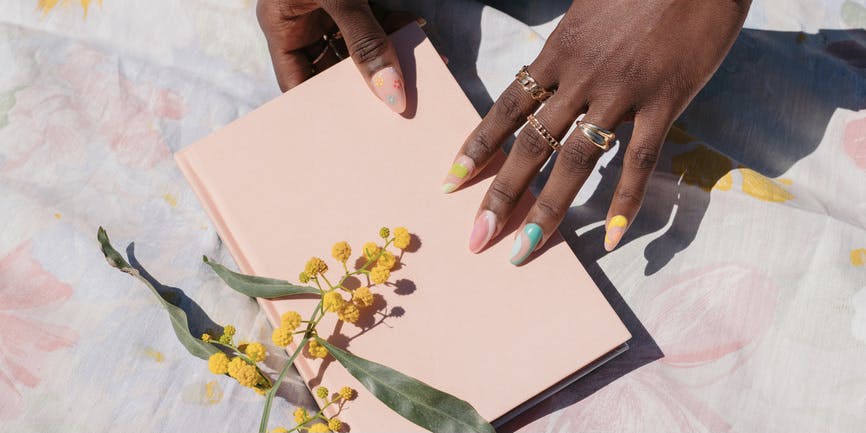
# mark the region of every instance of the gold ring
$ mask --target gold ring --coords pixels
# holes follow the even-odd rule
[[[583,134],[586,137],[596,146],[605,151],[609,150],[612,142],[615,140],[615,133],[588,122],[582,121],[578,121],[577,126]]]
[[[527,115],[527,120],[530,126],[532,126],[548,143],[552,147],[554,151],[558,151],[563,145],[553,136],[548,131],[533,114]]]
[[[554,93],[546,89],[537,82],[530,74],[527,66],[524,65],[515,76],[516,80],[532,98],[539,102],[543,102],[551,96]]]

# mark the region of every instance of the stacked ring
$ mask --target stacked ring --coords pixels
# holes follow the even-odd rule
[[[529,73],[528,66],[524,65],[515,76],[516,80],[532,98],[539,102],[543,102],[551,96],[554,93],[546,89],[537,82]]]
[[[582,132],[584,136],[588,139],[595,145],[604,151],[609,150],[612,142],[615,140],[615,133],[588,122],[582,121],[578,121],[577,124],[578,129]]]
[[[563,145],[553,136],[549,132],[540,122],[533,114],[527,115],[527,121],[530,126],[538,132],[548,143],[552,147],[554,151],[558,151]]]

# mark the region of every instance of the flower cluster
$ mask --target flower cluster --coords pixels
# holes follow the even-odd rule
[[[327,387],[321,386],[315,389],[316,396],[322,400],[321,409],[316,413],[312,415],[304,408],[299,407],[294,412],[294,420],[297,426],[289,430],[281,426],[272,430],[271,433],[287,433],[293,431],[305,430],[311,433],[315,433],[336,432],[340,431],[343,425],[342,421],[337,417],[342,410],[345,403],[355,398],[355,390],[347,386],[342,387],[338,392],[331,394]],[[337,405],[337,415],[328,418],[324,413],[326,408],[333,405]]]
[[[215,374],[228,375],[243,385],[271,398],[292,361],[306,348],[306,355],[313,358],[326,358],[329,354],[328,349],[319,341],[316,326],[328,314],[335,314],[340,321],[356,324],[363,312],[375,306],[375,298],[372,287],[387,284],[392,272],[398,265],[404,251],[411,244],[411,235],[405,227],[398,227],[392,230],[384,226],[378,232],[382,244],[371,241],[362,245],[360,257],[353,263],[355,270],[350,270],[348,263],[352,256],[352,248],[346,241],[334,243],[330,253],[344,271],[334,283],[326,276],[330,268],[321,257],[310,257],[299,274],[299,281],[304,284],[313,284],[321,296],[319,303],[308,320],[303,320],[301,314],[295,311],[289,311],[280,316],[280,324],[272,331],[271,340],[276,347],[285,348],[293,344],[297,336],[300,341],[274,384],[262,372],[256,364],[264,361],[267,355],[265,346],[257,342],[234,345],[233,341],[236,330],[232,325],[225,326],[222,336],[216,337],[209,334],[202,335],[202,341],[227,349],[216,353],[208,359],[208,368]],[[345,403],[355,398],[355,390],[346,386],[331,395],[326,387],[318,387],[315,393],[322,400],[321,409],[318,413],[311,415],[304,408],[298,408],[294,414],[296,425],[292,430],[281,427],[273,429],[271,433],[284,433],[296,431],[305,431],[310,433],[340,431],[344,424],[337,418]],[[329,417],[324,415],[325,409],[333,405],[337,405],[336,415]],[[366,279],[366,284],[347,284],[350,278]],[[267,409],[261,425],[267,425]],[[359,286],[352,289],[346,286]],[[393,252],[389,247],[397,248]]]
[[[223,330],[223,334],[218,338],[206,333],[201,336],[202,341],[227,349],[232,356],[223,351],[216,352],[208,358],[208,368],[212,373],[220,375],[228,375],[236,380],[242,385],[250,388],[260,394],[267,392],[272,386],[271,382],[262,372],[256,364],[264,361],[266,357],[266,347],[258,342],[234,344],[233,340],[237,329],[231,325],[226,325]]]
[[[352,255],[352,248],[345,240],[334,244],[331,250],[331,256],[340,263],[343,273],[334,284],[326,276],[330,266],[320,257],[310,257],[299,276],[299,280],[304,284],[313,282],[321,292],[320,307],[309,321],[302,321],[299,313],[292,311],[285,313],[281,318],[281,324],[272,332],[272,342],[279,347],[286,347],[293,343],[295,334],[315,335],[315,326],[326,313],[334,313],[342,322],[357,323],[364,309],[372,307],[374,303],[374,297],[371,286],[386,284],[402,253],[411,244],[411,235],[405,227],[397,227],[393,231],[383,226],[378,233],[385,245],[380,245],[373,241],[363,244],[361,256],[356,264],[357,270],[350,271],[347,263]],[[308,341],[306,348],[307,355],[314,358],[324,358],[328,356],[328,350],[311,337]],[[350,277],[363,275],[367,277],[367,284],[353,289],[347,288],[345,284]],[[303,322],[308,324],[307,330],[297,330]],[[401,251],[396,253],[388,250],[391,245]]]

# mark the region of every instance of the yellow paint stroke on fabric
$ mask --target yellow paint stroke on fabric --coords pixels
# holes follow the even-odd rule
[[[53,10],[57,5],[67,6],[74,1],[72,0],[63,0],[62,2],[59,0],[38,0],[37,8],[42,11],[43,17]],[[93,0],[78,0],[78,2],[84,10],[84,16],[86,17],[90,6],[93,2]],[[97,0],[98,5],[102,7],[102,0]]]
[[[205,383],[199,382],[192,383],[184,387],[181,391],[181,398],[186,403],[205,405],[214,405],[218,403],[222,400],[224,393],[218,381],[213,380]]]
[[[841,11],[841,15],[844,22],[849,26],[859,28],[866,28],[866,7],[863,6],[852,0],[847,0],[843,5]]]
[[[866,248],[857,249],[851,250],[850,255],[850,261],[852,265],[856,267],[863,266],[866,262]]]
[[[672,143],[679,144],[687,144],[691,142],[696,141],[696,138],[688,133],[682,126],[678,124],[674,124],[670,129],[666,138],[666,140]]]
[[[62,214],[58,213],[54,213],[53,217],[54,216],[57,220],[58,218],[58,220],[62,218]]]
[[[165,359],[165,357],[161,352],[149,347],[144,350],[145,355],[149,357],[158,363],[162,363]]]
[[[210,381],[205,384],[204,404],[213,405],[220,402],[224,393],[219,385],[216,381]]]
[[[165,193],[162,197],[164,201],[172,207],[176,207],[178,203],[178,198],[173,195],[169,193]]]
[[[774,181],[748,168],[738,168],[743,177],[743,192],[753,197],[763,201],[780,203],[792,199],[794,196]]]
[[[703,145],[700,145],[694,149],[677,155],[672,158],[672,173],[682,177],[683,182],[699,187],[708,192],[713,189],[729,190],[733,182],[729,172],[735,167],[731,160],[723,155]]]

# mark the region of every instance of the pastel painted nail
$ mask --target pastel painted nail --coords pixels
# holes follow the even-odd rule
[[[490,240],[495,232],[496,224],[496,216],[492,211],[484,210],[476,219],[470,237],[469,249],[474,253],[479,253]]]
[[[402,113],[406,107],[406,99],[404,85],[402,77],[394,67],[387,67],[380,70],[373,75],[371,79],[371,85],[376,95],[393,111],[397,113]]]
[[[467,179],[468,175],[473,172],[475,165],[474,161],[466,155],[460,155],[451,166],[443,182],[442,187],[443,193],[449,193],[455,190]]]
[[[524,262],[529,255],[535,250],[543,236],[543,232],[540,226],[534,223],[529,223],[524,226],[522,231],[518,235],[512,248],[510,262],[515,265],[519,265]]]
[[[623,235],[628,224],[627,219],[621,215],[616,215],[610,220],[606,229],[604,244],[606,251],[612,251],[619,243]]]

